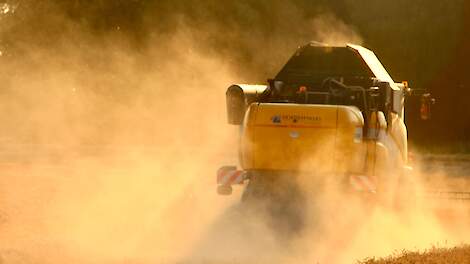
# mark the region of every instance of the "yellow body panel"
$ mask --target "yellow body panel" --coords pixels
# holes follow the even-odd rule
[[[266,104],[260,104],[256,103],[251,105],[247,111],[241,137],[241,147],[240,151],[242,166],[245,170],[282,170],[328,172],[361,171],[365,168],[366,148],[362,141],[362,130],[364,122],[361,113],[357,108],[348,106],[317,105],[279,104],[270,103]]]
[[[355,107],[349,106],[268,103],[253,103],[247,110],[242,128],[240,140],[240,157],[242,169],[249,170],[299,171],[332,174],[359,174],[380,179],[386,178],[391,181],[401,173],[401,169],[406,165],[407,142],[406,128],[401,118],[395,114],[391,114],[387,123],[385,116],[382,112],[372,113],[368,121],[367,135],[362,135],[364,124],[363,114]]]
[[[402,118],[395,114],[391,114],[391,128],[389,132],[400,152],[401,153],[399,153],[402,158],[402,161],[405,165],[407,162],[407,152],[408,154],[407,145],[407,130]]]

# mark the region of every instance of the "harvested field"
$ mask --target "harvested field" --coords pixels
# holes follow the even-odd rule
[[[401,253],[398,253],[390,257],[378,259],[369,259],[358,263],[363,264],[405,264],[409,263],[432,264],[461,264],[470,263],[470,246],[461,246],[463,247],[445,248],[433,248],[424,252],[417,252],[405,251]]]

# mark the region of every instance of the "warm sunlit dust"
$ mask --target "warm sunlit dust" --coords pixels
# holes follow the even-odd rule
[[[143,64],[126,50],[110,44],[100,56],[110,64],[110,69],[102,70],[99,59],[92,67],[82,67],[85,60],[72,44],[62,50],[63,54],[39,53],[34,56],[30,65],[18,65],[29,75],[12,75],[12,81],[18,86],[3,98],[2,110],[4,119],[11,129],[3,133],[2,174],[0,178],[1,230],[0,248],[5,252],[18,252],[0,254],[8,263],[10,258],[27,258],[29,262],[106,261],[122,261],[127,259],[149,261],[165,260],[171,262],[181,257],[233,200],[217,199],[215,192],[215,171],[220,164],[236,162],[236,130],[225,125],[224,90],[235,78],[223,62],[200,54],[192,48],[192,36],[185,32],[165,40],[165,46],[158,46],[151,50],[149,56],[156,58],[171,53],[171,60],[160,61],[157,66],[151,62]],[[33,64],[48,60],[48,68],[38,68]],[[123,89],[118,91],[109,88],[114,85]],[[89,86],[95,87],[100,93],[90,91]],[[16,144],[18,139],[27,143]]]
[[[219,166],[237,164],[237,128],[225,124],[225,87],[241,80],[226,61],[201,51],[195,46],[199,36],[183,26],[179,33],[156,38],[144,53],[131,52],[127,44],[112,40],[99,46],[67,41],[58,51],[31,51],[27,60],[15,62],[5,68],[14,86],[1,95],[0,114],[3,123],[1,160],[0,193],[0,263],[277,263],[346,263],[372,256],[384,256],[401,249],[423,249],[434,245],[449,246],[468,241],[470,230],[466,222],[469,210],[464,206],[452,211],[452,217],[435,212],[428,200],[420,199],[409,209],[401,210],[362,202],[356,197],[339,193],[331,185],[320,193],[308,192],[305,213],[305,226],[300,232],[290,236],[280,235],[267,219],[272,216],[261,211],[247,210],[239,202],[243,186],[237,187],[231,197],[216,196],[215,172]],[[357,42],[362,40],[343,23],[327,15],[324,20],[315,20],[312,24],[319,39],[337,44],[345,38]],[[321,28],[340,23],[340,30],[331,35]],[[445,166],[437,175],[446,176]],[[423,179],[419,167],[414,173]],[[304,191],[314,187],[303,184]]]

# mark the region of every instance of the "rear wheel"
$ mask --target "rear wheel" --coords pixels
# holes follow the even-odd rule
[[[266,219],[268,224],[275,230],[282,233],[290,234],[300,232],[304,226],[306,209],[306,200],[299,186],[296,181],[296,177],[294,174],[286,173],[258,172],[253,172],[249,182],[242,196],[242,205],[249,210],[253,210],[257,213],[261,213],[261,216]]]

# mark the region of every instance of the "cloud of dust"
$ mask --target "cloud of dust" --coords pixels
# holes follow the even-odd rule
[[[344,45],[350,43],[359,45],[363,44],[363,39],[358,33],[357,29],[351,26],[346,24],[330,13],[326,13],[313,19],[311,22],[311,26],[314,30],[315,35],[318,36],[318,41],[326,43],[335,46],[335,45],[339,46]]]
[[[381,198],[381,193],[364,195],[360,193],[345,191],[337,181],[326,178],[323,185],[318,185],[318,181],[309,181],[301,176],[300,186],[307,197],[307,206],[305,214],[307,221],[305,230],[292,240],[290,248],[281,258],[281,263],[296,263],[303,262],[326,263],[349,263],[375,257],[383,257],[405,250],[416,250],[423,251],[434,246],[441,247],[453,247],[467,242],[470,231],[467,221],[470,213],[468,202],[461,200],[448,200],[450,196],[442,195],[436,195],[432,190],[468,192],[469,183],[464,166],[454,167],[454,174],[449,174],[449,161],[462,160],[457,156],[450,156],[442,164],[443,157],[439,157],[433,160],[418,159],[412,165],[416,167],[408,176],[411,180],[409,185],[400,185],[397,189],[385,194],[385,199]],[[389,203],[397,198],[404,199],[398,208],[395,203]],[[428,173],[431,167],[432,173]]]
[[[4,69],[10,83],[2,95],[2,119],[7,130],[2,131],[4,170],[0,190],[0,196],[2,217],[0,246],[2,259],[7,263],[24,260],[29,263],[98,262],[173,262],[182,256],[209,225],[234,200],[215,197],[215,172],[219,165],[236,163],[236,131],[225,125],[225,88],[237,78],[231,75],[229,66],[220,59],[207,56],[195,49],[193,44],[198,38],[182,24],[178,32],[169,36],[160,36],[150,43],[151,47],[140,55],[118,37],[112,37],[105,43],[63,41],[54,50],[28,49],[23,61],[12,60]]]
[[[255,259],[261,262],[294,262],[309,260],[341,263],[372,255],[382,255],[403,247],[424,246],[448,238],[448,233],[426,214],[412,214],[404,219],[383,208],[365,212],[360,203],[333,192],[315,198],[316,211],[322,214],[308,216],[307,227],[291,241],[282,241],[265,221],[270,215],[239,209],[240,187],[232,197],[218,197],[215,192],[215,171],[221,165],[236,164],[237,128],[226,126],[225,111],[225,88],[230,84],[256,78],[251,75],[251,69],[235,66],[231,56],[205,43],[215,34],[239,41],[257,52],[256,62],[248,65],[266,66],[259,71],[264,74],[277,67],[293,52],[293,48],[313,38],[330,44],[361,43],[361,38],[351,28],[330,14],[308,20],[307,29],[296,29],[291,39],[285,35],[267,36],[266,32],[255,33],[260,41],[250,41],[252,32],[245,32],[235,26],[226,31],[212,24],[199,28],[190,26],[184,16],[178,19],[177,31],[150,36],[143,46],[136,47],[123,36],[119,29],[98,38],[91,32],[85,31],[59,13],[51,15],[52,25],[63,25],[63,33],[54,36],[54,47],[43,48],[28,44],[28,38],[16,46],[16,58],[9,57],[7,49],[1,68],[2,90],[0,96],[0,117],[4,128],[0,133],[3,174],[0,183],[0,263],[61,263],[65,262],[158,263],[221,261],[238,263]],[[284,18],[305,19],[295,5],[285,5]],[[287,25],[279,23],[282,33],[293,29]],[[6,23],[1,32],[6,32],[15,25]],[[15,6],[15,13],[22,12],[21,5]],[[3,4],[2,13],[10,13]]]

